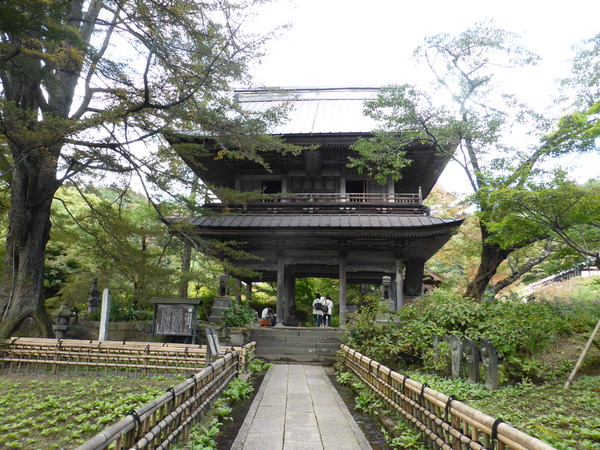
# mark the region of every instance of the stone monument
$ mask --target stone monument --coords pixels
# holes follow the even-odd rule
[[[98,289],[98,279],[94,278],[92,282],[92,288],[91,288],[88,300],[88,315],[97,312],[101,304],[100,293]]]
[[[484,370],[485,380],[485,385],[486,389],[493,390],[498,389],[499,385],[498,374],[498,355],[491,341],[485,338],[481,338],[480,341],[481,357]]]
[[[479,350],[476,344],[472,339],[465,337],[462,344],[465,357],[465,362],[467,373],[467,380],[472,383],[480,383],[480,359]]]
[[[455,379],[460,378],[462,369],[462,356],[463,352],[462,345],[462,341],[460,337],[452,334],[449,338],[450,343],[451,355],[451,376]]]

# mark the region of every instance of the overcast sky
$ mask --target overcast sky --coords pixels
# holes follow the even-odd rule
[[[525,46],[543,56],[543,61],[535,71],[521,78],[518,92],[539,107],[548,106],[556,86],[555,80],[568,74],[571,46],[600,32],[600,3],[596,0],[572,0],[568,2],[551,2],[540,0],[506,0],[502,1],[476,0],[425,0],[417,1],[395,0],[275,0],[260,19],[259,26],[266,28],[289,21],[292,27],[267,46],[268,54],[254,71],[257,81],[268,86],[377,86],[415,82],[420,76],[411,58],[412,52],[422,42],[424,37],[443,32],[457,34],[481,20],[493,17],[497,25],[520,35]],[[600,166],[600,157],[593,166]]]

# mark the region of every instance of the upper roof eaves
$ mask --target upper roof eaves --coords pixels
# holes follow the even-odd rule
[[[376,98],[379,88],[371,87],[360,87],[310,88],[294,87],[296,88],[264,88],[235,90],[236,99],[242,107],[250,112],[260,112],[287,103],[289,107],[286,120],[269,130],[272,134],[281,135],[312,134],[357,133],[369,133],[376,127],[376,122],[363,114],[364,102]]]

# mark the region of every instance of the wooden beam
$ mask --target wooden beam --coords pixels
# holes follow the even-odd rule
[[[277,325],[282,325],[283,323],[285,311],[284,310],[285,281],[285,268],[284,259],[282,255],[278,256],[277,273],[277,294],[276,317]]]
[[[339,250],[339,311],[339,319],[340,325],[345,324],[346,320],[346,252],[343,248]]]

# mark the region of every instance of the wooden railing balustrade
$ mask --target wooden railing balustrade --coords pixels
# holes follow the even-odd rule
[[[96,341],[24,338],[15,338],[0,340],[0,372],[36,374],[42,373],[84,375],[108,375],[132,377],[173,374],[191,374],[197,372],[206,365],[207,346],[171,343]],[[243,367],[253,358],[255,345],[248,345],[243,347],[220,347],[220,354],[233,350],[240,352],[240,361]]]
[[[507,449],[530,450],[551,450],[553,447],[506,424],[500,419],[495,419],[460,402],[453,397],[449,397],[392,370],[342,344],[343,361],[347,368],[359,378],[394,409],[403,415],[417,431],[422,432],[430,448],[448,450],[469,449],[484,450],[496,448],[500,450]]]
[[[308,202],[329,203],[387,203],[419,205],[423,202],[420,194],[404,193],[400,194],[378,193],[293,193],[285,194],[281,194],[266,195],[257,200],[249,201],[250,204],[254,201],[265,202],[290,203],[304,203]]]
[[[429,208],[424,205],[421,193],[416,194],[412,193],[397,194],[379,193],[283,193],[279,194],[267,194],[250,197],[242,201],[233,202],[227,201],[222,203],[218,200],[210,200],[204,205],[216,212],[230,211],[238,213],[246,213],[265,214],[269,213],[292,214],[313,213],[317,211],[322,214],[375,213],[420,214],[429,215]]]

